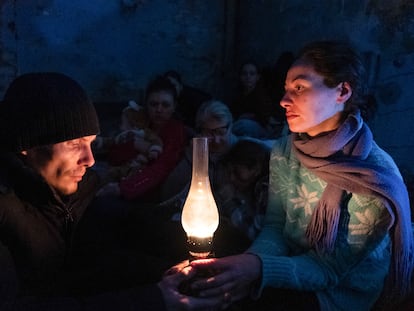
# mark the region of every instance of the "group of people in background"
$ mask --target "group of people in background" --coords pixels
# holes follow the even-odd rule
[[[96,169],[103,181],[94,204],[96,212],[113,209],[120,210],[132,210],[128,214],[129,218],[148,219],[165,219],[165,223],[151,237],[155,235],[175,236],[185,241],[180,221],[180,213],[189,189],[192,173],[192,152],[191,137],[202,136],[209,138],[209,173],[213,191],[221,216],[220,227],[216,235],[215,252],[219,254],[239,252],[247,248],[260,230],[266,209],[267,195],[268,166],[271,144],[277,136],[270,136],[270,132],[261,138],[251,134],[255,129],[255,125],[246,125],[246,133],[235,133],[234,128],[234,119],[231,107],[199,90],[182,84],[179,74],[174,71],[169,71],[151,80],[147,87],[144,106],[147,113],[147,123],[137,121],[142,119],[142,111],[134,101],[121,111],[120,133],[115,135],[116,139],[98,136],[93,147],[101,156]],[[169,252],[167,256],[182,259],[186,257],[187,251],[179,248]],[[249,106],[260,106],[259,98],[251,97]],[[132,128],[127,126],[127,118],[138,126]],[[250,114],[248,119],[255,124],[256,117]],[[156,156],[150,157],[150,153],[155,148],[157,152]],[[163,126],[156,128],[153,119]],[[134,206],[140,206],[137,212]],[[93,219],[100,218],[94,214]],[[240,78],[244,80],[242,71]],[[101,157],[104,152],[107,156]]]
[[[170,70],[158,76],[150,82],[146,89],[143,109],[131,109],[131,101],[122,112],[120,119],[120,130],[124,133],[116,133],[116,138],[99,136],[94,144],[94,152],[101,154],[106,151],[107,155],[104,160],[108,165],[102,171],[109,183],[99,193],[104,194],[119,194],[128,199],[138,199],[146,201],[151,198],[159,197],[159,187],[183,153],[184,147],[189,145],[191,138],[200,134],[200,126],[197,122],[197,115],[202,106],[206,107],[207,103],[215,107],[221,105],[225,106],[228,122],[222,127],[208,134],[213,144],[220,145],[227,150],[231,143],[227,147],[226,136],[232,135],[232,141],[241,137],[256,139],[257,144],[263,141],[271,141],[287,133],[285,117],[282,109],[279,104],[281,96],[279,92],[281,81],[272,88],[265,83],[258,65],[250,60],[241,65],[238,77],[237,88],[232,100],[228,103],[218,100],[206,92],[183,83],[180,74],[174,70]],[[275,68],[274,76],[280,75],[284,77],[288,67],[293,60],[293,54],[286,53],[291,56],[283,58],[284,66],[280,65],[282,72],[278,72],[279,68]],[[154,118],[161,116],[167,125],[163,126],[163,132],[154,128]],[[164,96],[169,98],[157,107],[152,97]],[[125,122],[127,113],[135,118],[134,125]],[[143,122],[143,115],[147,111],[147,122]],[[156,135],[147,136],[148,132]]]
[[[12,81],[0,105],[1,146],[0,153],[0,310],[229,310],[390,310],[398,306],[399,310],[408,310],[413,302],[411,289],[414,251],[410,205],[404,180],[392,158],[376,144],[366,122],[371,106],[363,61],[356,49],[344,41],[318,41],[307,44],[294,56],[289,53],[284,55],[287,68],[283,75],[283,94],[269,92],[260,68],[251,60],[242,64],[240,72],[240,89],[231,103],[226,103],[182,83],[180,74],[169,70],[148,83],[143,103],[129,102],[121,112],[119,133],[112,137],[100,136],[99,118],[87,93],[77,82],[64,74],[47,72],[23,74]],[[191,182],[192,156],[191,137],[207,137],[209,141],[209,175],[221,222],[214,236],[214,257],[189,261],[179,216]],[[99,163],[95,164],[94,152],[104,154]]]

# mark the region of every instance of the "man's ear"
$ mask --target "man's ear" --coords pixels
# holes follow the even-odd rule
[[[341,82],[337,87],[339,91],[339,94],[337,98],[337,102],[340,103],[344,103],[351,97],[352,93],[352,89],[349,83],[347,82]]]

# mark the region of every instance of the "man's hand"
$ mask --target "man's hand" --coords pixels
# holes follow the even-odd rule
[[[209,297],[215,298],[221,295],[227,296],[227,299],[233,302],[237,301],[248,296],[253,286],[261,278],[261,262],[260,258],[252,254],[242,254],[238,255],[219,258],[215,258],[191,261],[191,266],[198,270],[216,271],[213,275],[207,278],[195,280],[191,286],[192,290],[197,291],[200,297],[206,298]]]
[[[213,297],[204,298],[183,293],[180,289],[183,283],[187,282],[191,283],[198,274],[198,270],[188,264],[188,260],[169,269],[164,275],[161,281],[157,284],[161,291],[168,311],[177,311],[188,310],[186,311],[199,310],[211,311],[218,310],[223,310],[229,307],[231,300],[229,295],[223,294]]]

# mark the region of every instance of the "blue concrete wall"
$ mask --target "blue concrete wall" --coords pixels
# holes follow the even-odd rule
[[[220,74],[223,49],[224,6],[222,0],[206,1],[122,0],[95,0],[91,1],[77,0],[51,0],[47,1],[21,0],[11,1],[2,1],[2,26],[14,22],[14,28],[2,27],[3,37],[13,41],[2,41],[14,57],[17,73],[48,70],[63,72],[75,78],[90,91],[90,95],[97,101],[111,101],[140,96],[142,90],[150,78],[169,69],[179,70],[183,74],[183,79],[212,90],[217,90],[213,82]]]

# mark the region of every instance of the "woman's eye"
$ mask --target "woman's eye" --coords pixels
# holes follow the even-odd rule
[[[299,92],[303,90],[305,88],[301,85],[297,85],[296,87],[295,85],[295,90]]]

